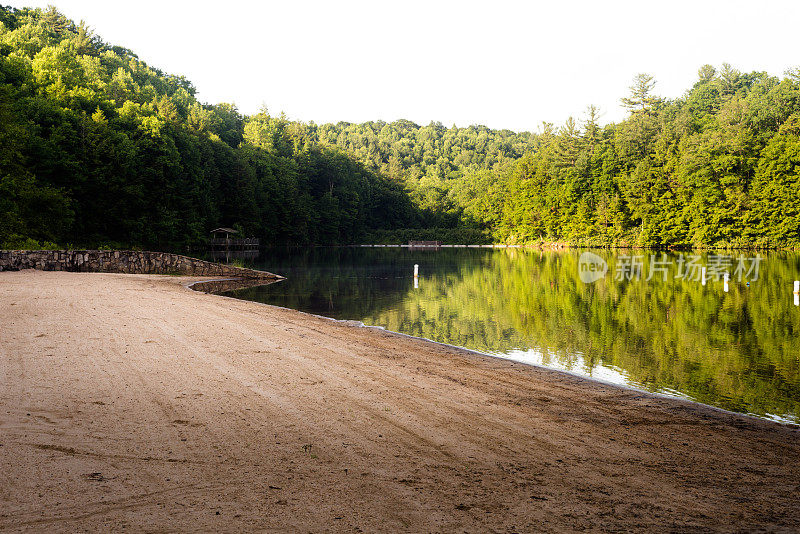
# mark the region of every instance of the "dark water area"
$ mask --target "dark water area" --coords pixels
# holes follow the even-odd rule
[[[342,248],[290,248],[266,250],[253,265],[288,277],[284,282],[232,291],[228,295],[340,319],[353,320],[518,361],[563,370],[641,389],[682,397],[730,410],[785,422],[800,423],[800,303],[793,291],[793,280],[800,280],[800,255],[793,253],[676,253],[594,250],[543,251],[520,249],[464,249]],[[420,268],[417,280],[413,276],[415,263]]]

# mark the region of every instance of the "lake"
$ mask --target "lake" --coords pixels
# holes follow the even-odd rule
[[[793,292],[793,280],[800,280],[800,254],[779,252],[664,253],[655,251],[591,250],[543,251],[527,249],[446,248],[431,250],[400,248],[329,247],[266,249],[254,266],[288,277],[279,283],[234,291],[226,294],[339,319],[351,320],[523,362],[566,371],[648,391],[682,397],[733,411],[790,423],[800,423],[800,304]],[[413,275],[415,263],[420,271],[416,282]]]

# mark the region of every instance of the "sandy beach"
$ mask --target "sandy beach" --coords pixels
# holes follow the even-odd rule
[[[361,328],[294,311],[190,291],[185,277],[26,271],[0,273],[0,531],[215,531],[470,532],[653,531],[658,532],[799,531],[800,523],[800,429],[723,412],[684,401],[659,397],[368,328]]]

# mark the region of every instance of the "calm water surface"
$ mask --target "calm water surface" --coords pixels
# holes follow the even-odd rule
[[[791,253],[748,254],[712,255],[671,254],[596,250],[593,268],[579,250],[547,252],[517,249],[461,249],[415,250],[392,248],[269,249],[259,259],[256,266],[288,277],[280,283],[230,292],[231,296],[287,307],[334,318],[352,320],[524,362],[572,372],[641,389],[683,397],[727,409],[786,422],[800,423],[800,308],[793,293],[793,280],[800,280],[800,255]],[[589,284],[584,280],[593,271],[599,279]],[[419,277],[415,286],[413,267],[419,264]],[[723,279],[725,270],[730,274],[727,292]],[[704,265],[708,279],[704,285],[700,276]]]

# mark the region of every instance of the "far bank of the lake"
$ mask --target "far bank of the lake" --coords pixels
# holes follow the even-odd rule
[[[451,243],[443,242],[439,245],[433,246],[423,246],[392,242],[380,243],[369,243],[342,245],[314,245],[320,247],[332,246],[337,247],[392,248],[478,248],[501,249],[510,248],[542,250],[596,249],[619,250],[681,251],[685,252],[698,251],[796,251],[800,250],[800,245],[781,245],[775,244],[761,245],[742,243],[708,245],[700,244],[674,245],[663,247],[625,243],[581,242],[540,241],[540,242],[506,243]]]

